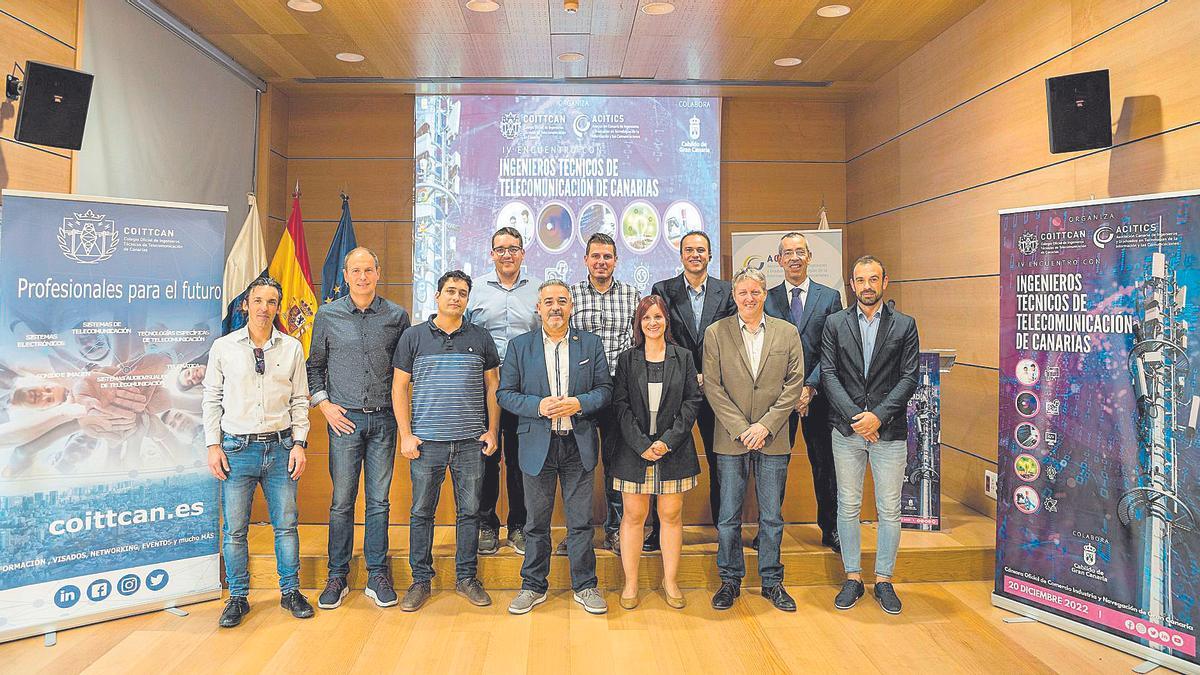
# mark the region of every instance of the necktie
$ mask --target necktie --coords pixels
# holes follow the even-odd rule
[[[798,327],[803,313],[804,303],[801,287],[794,287],[791,292],[792,296],[790,304],[790,312],[791,322]]]

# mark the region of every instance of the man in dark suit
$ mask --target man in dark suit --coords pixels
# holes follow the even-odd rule
[[[850,609],[864,593],[861,571],[859,519],[866,466],[869,460],[874,480],[878,522],[874,596],[886,613],[899,614],[902,605],[891,583],[900,537],[901,494],[907,458],[907,405],[918,384],[919,339],[915,320],[881,301],[888,281],[883,263],[871,256],[862,256],[852,266],[852,285],[858,303],[829,317],[823,331],[821,376],[824,394],[829,398],[832,447],[838,483],[838,524],[846,579],[834,602],[838,609]]]
[[[691,353],[698,375],[698,380],[703,390],[703,350],[705,330],[713,323],[736,313],[730,282],[707,275],[711,255],[710,238],[702,231],[693,231],[680,240],[680,255],[684,270],[679,276],[654,283],[651,293],[663,298],[669,310],[669,320],[675,342]],[[717,522],[720,496],[714,447],[715,416],[707,400],[702,399],[697,418],[709,470],[710,510],[714,526]],[[657,550],[657,529],[645,549]]]
[[[804,235],[793,231],[780,239],[778,250],[778,261],[785,275],[785,281],[769,290],[765,311],[770,316],[787,320],[797,328],[803,345],[806,369],[804,390],[789,423],[790,440],[794,446],[801,415],[805,417],[803,433],[812,470],[817,508],[817,522],[822,532],[822,544],[841,552],[837,528],[837,488],[828,423],[829,406],[827,397],[820,393],[821,365],[821,337],[827,317],[842,309],[840,292],[810,279],[807,272],[813,254]]]
[[[602,340],[597,335],[570,327],[572,300],[568,286],[557,279],[541,283],[537,303],[542,326],[510,341],[502,366],[497,400],[502,407],[518,417],[517,429],[527,514],[525,559],[521,570],[522,588],[509,607],[510,614],[525,614],[546,599],[551,551],[549,532],[557,484],[561,483],[568,535],[566,540],[574,598],[590,614],[604,614],[608,608],[597,586],[591,517],[593,482],[599,447],[595,417],[611,401],[612,383]]]

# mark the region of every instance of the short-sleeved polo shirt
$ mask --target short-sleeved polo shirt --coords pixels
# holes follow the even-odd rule
[[[477,438],[487,430],[486,390],[483,376],[486,371],[499,367],[500,361],[493,338],[487,330],[464,320],[460,328],[448,334],[442,330],[431,319],[404,332],[397,345],[393,360],[394,367],[410,374],[412,379],[411,433],[425,441],[456,441]]]

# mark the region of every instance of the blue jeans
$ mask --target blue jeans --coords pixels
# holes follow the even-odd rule
[[[576,593],[597,586],[595,553],[593,548],[592,501],[594,469],[584,469],[574,435],[564,437],[552,436],[544,466],[538,475],[523,473],[527,514],[526,527],[526,552],[521,571],[522,589],[543,593],[547,593],[552,551],[550,532],[556,490],[561,483],[565,518],[568,531],[566,540],[572,588]]]
[[[716,466],[720,482],[717,563],[721,580],[740,584],[745,574],[745,563],[741,539],[742,512],[749,475],[754,473],[759,513],[759,571],[763,588],[783,583],[783,567],[780,559],[783,531],[782,505],[790,455],[768,455],[755,451],[739,455],[716,455]]]
[[[365,528],[364,555],[368,573],[386,573],[389,569],[388,556],[389,492],[393,474],[397,434],[397,425],[391,409],[369,413],[347,410],[345,415],[355,426],[354,432],[338,435],[329,430],[329,467],[333,491],[329,520],[328,547],[329,558],[328,573],[330,578],[348,576],[352,553],[354,529],[354,510],[361,475],[363,479],[365,498]]]
[[[285,593],[299,588],[299,567],[297,481],[291,479],[288,472],[288,462],[292,442],[247,442],[225,433],[221,445],[227,457],[230,469],[226,480],[221,481],[224,543],[223,548],[226,575],[231,597],[247,597],[249,590],[247,535],[255,487],[261,484],[266,499],[275,539],[275,551],[280,590]]]
[[[456,552],[455,557],[456,581],[476,577],[479,522],[479,502],[484,470],[484,458],[481,442],[475,439],[448,442],[426,441],[419,446],[420,456],[409,464],[412,483],[412,502],[410,524],[410,563],[414,583],[429,582],[435,575],[432,562],[432,547],[434,520],[442,485],[448,468],[451,475],[456,511]]]
[[[847,437],[832,429],[832,448],[837,480],[838,503],[837,524],[845,572],[849,574],[862,572],[861,559],[860,515],[866,466],[870,462],[874,481],[878,528],[875,575],[890,578],[893,574],[901,533],[901,493],[907,461],[907,444],[904,440],[869,443],[857,434]]]

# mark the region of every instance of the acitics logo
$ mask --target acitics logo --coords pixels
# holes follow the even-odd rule
[[[767,263],[778,262],[778,255],[772,255],[764,256],[758,255],[750,255],[744,260],[742,265],[737,269],[751,269],[761,271],[766,267]]]

